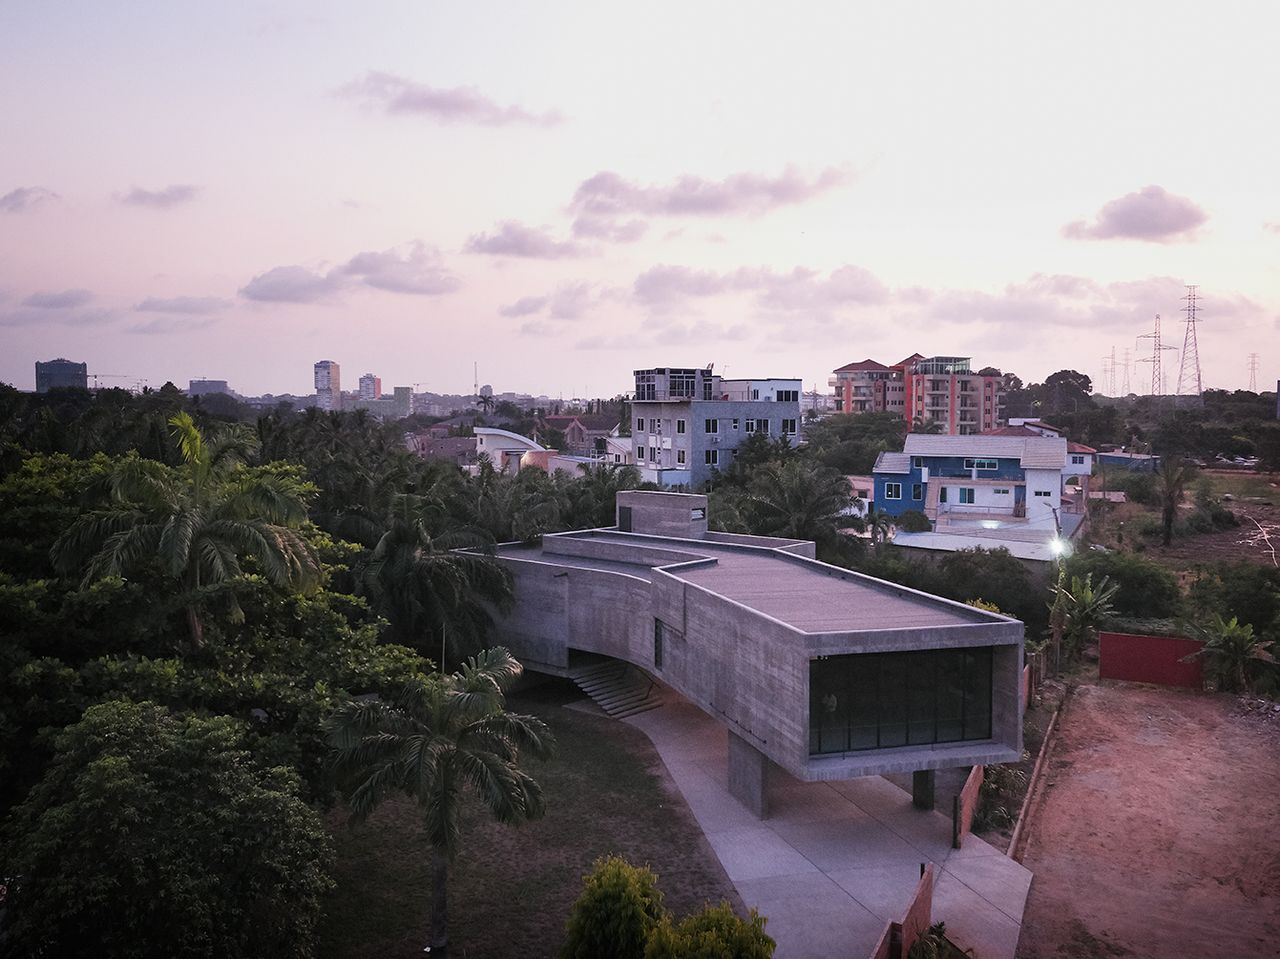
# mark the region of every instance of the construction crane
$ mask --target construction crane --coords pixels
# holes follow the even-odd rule
[[[102,388],[99,379],[116,379],[129,380],[133,383],[132,387],[128,387],[132,393],[140,393],[147,382],[145,378],[140,378],[133,374],[110,374],[92,373],[88,376],[93,380],[93,389],[96,390]]]

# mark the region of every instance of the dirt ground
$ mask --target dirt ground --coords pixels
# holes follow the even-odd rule
[[[1280,713],[1248,709],[1238,698],[1129,684],[1107,683],[1080,687],[1070,696],[1047,766],[1045,783],[1033,809],[1024,863],[1034,871],[1018,953],[1020,959],[1107,957],[1164,957],[1268,956],[1280,953]]]

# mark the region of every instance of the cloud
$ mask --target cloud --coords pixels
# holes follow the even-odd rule
[[[242,297],[261,302],[284,303],[314,303],[337,293],[342,287],[342,280],[331,273],[326,274],[298,265],[288,265],[273,268],[253,277],[239,292]]]
[[[1075,221],[1063,227],[1062,236],[1071,239],[1134,239],[1159,243],[1193,238],[1195,230],[1207,221],[1208,215],[1190,199],[1169,193],[1160,186],[1150,185],[1140,190],[1107,202],[1098,213],[1094,222]]]
[[[395,249],[360,252],[344,263],[325,272],[298,265],[276,267],[252,278],[238,293],[245,298],[262,302],[313,303],[329,298],[350,287],[358,285],[408,295],[441,295],[453,292],[461,287],[461,281],[445,267],[438,252],[420,243],[413,243],[402,253]]]
[[[778,273],[769,268],[741,268],[735,271],[720,273],[664,264],[652,268],[639,275],[633,283],[632,291],[638,301],[650,307],[669,307],[687,298],[704,298],[730,293],[753,292],[758,308],[789,313],[799,312],[825,314],[841,308],[884,303],[890,296],[888,288],[869,271],[855,265],[844,265],[825,276],[811,269],[798,267],[787,273]]]
[[[440,295],[454,292],[462,286],[460,280],[446,269],[438,252],[417,242],[403,256],[392,250],[359,253],[340,269],[344,275],[358,278],[364,285],[392,292],[415,295]]]
[[[575,216],[574,235],[627,240],[636,238],[643,225],[642,221],[622,218],[640,216],[716,216],[757,215],[782,206],[802,203],[847,182],[848,176],[842,169],[830,168],[808,178],[789,165],[778,177],[742,172],[719,180],[710,180],[692,175],[684,175],[667,184],[641,185],[609,170],[600,172],[579,184],[570,205],[570,212]]]
[[[639,219],[630,219],[623,221],[617,221],[607,217],[583,214],[573,220],[572,229],[575,236],[582,238],[598,239],[612,242],[629,243],[640,239],[647,232],[648,225],[646,221]]]
[[[1280,234],[1280,221],[1272,221],[1264,223],[1264,229],[1273,233]],[[0,200],[0,206],[2,206],[2,200]]]
[[[368,106],[379,108],[389,115],[407,115],[420,116],[446,123],[471,123],[490,126],[521,124],[550,127],[563,121],[561,115],[554,111],[536,114],[517,106],[503,106],[486,97],[474,87],[434,88],[392,73],[371,71],[360,79],[350,82],[337,91],[338,95],[361,100]]]
[[[527,296],[521,298],[513,303],[499,308],[500,315],[507,317],[520,317],[535,314],[542,311],[550,298],[546,296]]]
[[[16,188],[0,197],[0,212],[7,213],[21,213],[33,211],[46,204],[60,199],[59,195],[46,188],[38,186]]]
[[[162,189],[153,191],[135,187],[128,192],[117,196],[118,200],[127,205],[158,209],[166,209],[192,201],[199,195],[200,187],[189,184],[173,184]]]
[[[511,220],[498,223],[496,232],[472,234],[465,247],[466,252],[540,259],[557,259],[577,257],[584,254],[583,247],[571,241],[557,241],[544,230],[533,228]]]
[[[23,305],[43,309],[71,309],[82,306],[93,299],[93,294],[83,289],[69,289],[64,291],[52,292],[37,292],[30,295],[23,300]]]
[[[43,326],[55,325],[66,326],[82,326],[103,325],[115,319],[115,314],[105,309],[83,310],[78,311],[38,307],[30,307],[6,313],[0,314],[0,327]]]
[[[160,298],[150,297],[137,304],[134,309],[140,312],[172,313],[188,315],[208,315],[228,308],[232,305],[230,300],[214,297],[196,297],[181,296],[169,298]]]
[[[184,317],[160,317],[132,325],[124,330],[128,333],[142,335],[165,335],[175,333],[188,333],[210,327],[215,321],[210,317],[193,317],[189,315]]]
[[[716,216],[762,213],[774,208],[804,202],[847,181],[847,174],[832,167],[811,178],[806,178],[791,166],[776,178],[750,173],[733,174],[718,182],[686,174],[667,185],[641,186],[610,171],[600,172],[579,185],[570,208],[578,213],[611,216],[626,214]]]

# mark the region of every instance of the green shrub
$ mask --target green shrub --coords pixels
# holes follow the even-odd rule
[[[911,533],[928,532],[932,530],[932,524],[925,514],[917,510],[909,510],[899,515],[895,522],[898,529],[904,532]]]
[[[765,932],[766,920],[753,909],[746,920],[738,916],[726,901],[716,906],[709,906],[674,925],[668,917],[655,929],[644,955],[646,959],[770,959],[773,955],[776,944]]]
[[[667,917],[655,874],[648,868],[632,866],[620,856],[598,858],[592,871],[584,877],[584,890],[574,905],[567,923],[567,938],[561,952],[562,959],[643,959],[648,942],[654,931]]]
[[[1157,618],[1170,618],[1180,615],[1182,599],[1177,579],[1169,570],[1155,562],[1130,553],[1091,551],[1079,552],[1068,561],[1067,578],[1092,576],[1095,582],[1105,577],[1120,588],[1111,602],[1117,617]]]

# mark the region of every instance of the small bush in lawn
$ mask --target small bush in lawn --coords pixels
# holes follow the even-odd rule
[[[764,931],[766,920],[752,909],[748,919],[740,918],[726,901],[716,906],[709,906],[673,925],[669,918],[656,928],[645,952],[645,959],[771,959],[776,944]]]
[[[567,925],[568,936],[561,952],[562,959],[643,959],[648,942],[655,929],[668,918],[662,903],[663,895],[657,887],[657,877],[649,868],[632,866],[620,856],[598,858],[591,873],[584,877],[584,890],[573,907]]]

